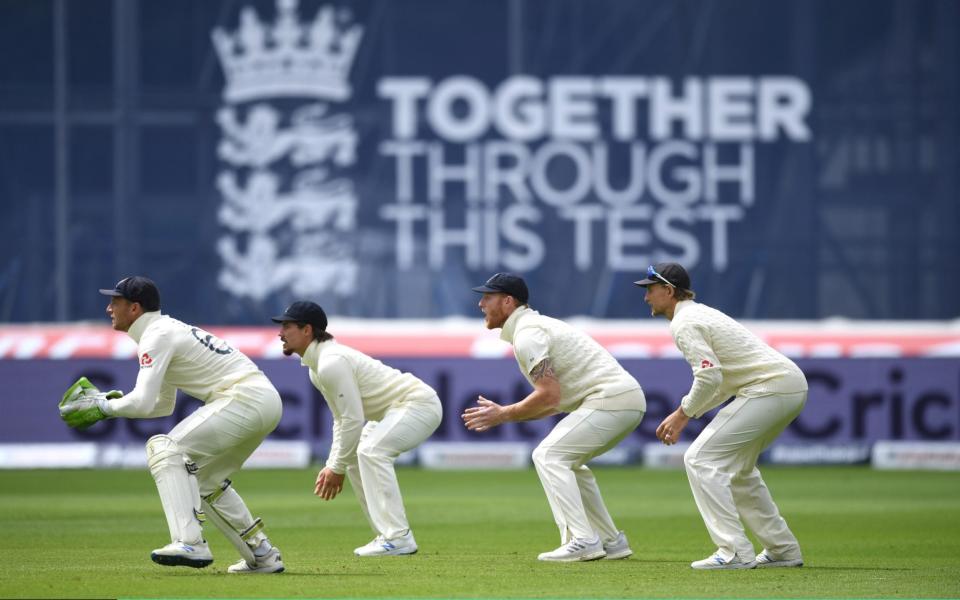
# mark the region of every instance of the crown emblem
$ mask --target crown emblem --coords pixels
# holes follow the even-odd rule
[[[298,0],[277,0],[277,18],[273,25],[262,23],[254,10],[248,6],[241,11],[239,28],[234,36],[217,27],[212,33],[213,42],[223,67],[226,83],[223,95],[227,101],[238,102],[260,97],[312,97],[342,101],[350,97],[349,72],[363,34],[362,26],[349,23],[349,14],[343,10],[336,12],[329,6],[321,7],[312,22],[300,23],[297,17]]]

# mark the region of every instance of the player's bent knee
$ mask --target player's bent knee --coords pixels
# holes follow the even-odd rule
[[[188,472],[196,472],[196,465],[187,457],[174,439],[167,435],[162,434],[150,437],[146,444],[148,466],[153,474],[164,468],[169,467],[187,468]]]
[[[534,450],[532,454],[532,460],[536,466],[544,466],[552,462],[549,457],[550,448],[539,444]]]
[[[703,461],[699,457],[699,448],[690,447],[684,452],[683,459],[683,463],[685,468],[688,473],[696,473],[701,470],[704,465]]]
[[[583,460],[583,456],[577,453],[573,453],[563,448],[559,448],[553,445],[545,445],[541,444],[532,452],[532,459],[535,465],[542,467],[559,467],[572,470],[581,464]]]
[[[182,453],[176,441],[168,435],[162,434],[155,435],[148,439],[146,445],[148,464],[158,463],[167,460],[171,457],[175,456],[182,457]]]
[[[361,461],[393,461],[396,457],[372,445],[366,445],[362,443],[358,446],[357,452],[358,462]]]

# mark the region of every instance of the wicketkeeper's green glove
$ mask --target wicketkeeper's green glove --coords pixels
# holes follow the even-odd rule
[[[97,422],[110,416],[107,410],[108,400],[122,397],[122,392],[117,390],[102,393],[85,377],[80,377],[65,393],[59,404],[60,417],[72,428],[85,429]]]

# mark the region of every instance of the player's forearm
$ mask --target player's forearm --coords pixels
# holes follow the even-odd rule
[[[694,377],[694,382],[690,391],[681,402],[681,408],[687,416],[698,418],[703,414],[724,400],[717,401],[716,396],[723,381],[718,368],[701,369]]]
[[[109,400],[104,411],[108,416],[134,418],[149,418],[165,416],[173,411],[163,411],[156,401],[149,402],[144,399],[135,391],[120,398]]]
[[[535,390],[520,402],[503,407],[504,421],[522,421],[533,420],[545,417],[555,413],[560,402],[560,395],[541,390]]]
[[[110,416],[133,418],[152,418],[166,416],[173,413],[175,402],[176,390],[172,387],[164,386],[162,377],[158,377],[153,373],[148,373],[141,371],[134,389],[121,397],[110,400],[105,412]]]
[[[330,454],[325,465],[337,474],[344,474],[349,463],[353,461],[356,454],[362,432],[363,422],[352,420],[340,420],[335,424],[331,445]]]

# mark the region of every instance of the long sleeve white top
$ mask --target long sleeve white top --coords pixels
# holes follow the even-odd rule
[[[261,372],[250,359],[221,340],[203,330],[162,314],[158,311],[144,313],[132,324],[127,333],[137,344],[137,352],[140,368],[134,389],[120,398],[109,400],[106,410],[110,416],[150,418],[169,415],[174,411],[177,388],[206,403],[218,392],[226,390],[244,378]]]
[[[331,411],[334,422],[330,452],[325,466],[342,475],[355,456],[365,421],[379,421],[389,409],[413,399],[431,399],[437,395],[432,388],[410,373],[404,373],[350,347],[329,340],[323,342],[313,341],[302,356],[301,364],[308,367],[310,380],[323,396]]]
[[[515,310],[505,322],[500,337],[513,345],[514,354],[524,376],[533,385],[531,371],[544,360],[549,359],[561,389],[561,398],[557,411],[570,413],[581,406],[603,410],[646,410],[646,402],[640,385],[635,378],[626,371],[607,350],[589,336],[560,320],[545,316],[524,305]]]
[[[789,359],[772,348],[738,322],[720,311],[690,300],[677,303],[670,328],[676,344],[693,370],[694,381],[689,392],[681,401],[682,410],[689,416],[698,417],[733,396],[753,398],[776,394],[785,394],[807,391],[807,383],[802,371]]]

